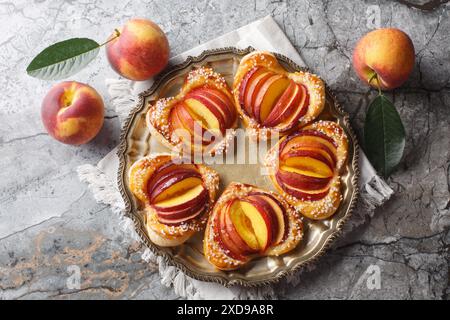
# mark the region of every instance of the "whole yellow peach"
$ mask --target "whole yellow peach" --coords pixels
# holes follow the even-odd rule
[[[408,78],[413,69],[415,61],[415,55],[413,43],[408,35],[404,32],[398,29],[392,28],[384,28],[371,31],[358,41],[353,53],[353,65],[356,72],[361,80],[376,88],[387,89],[393,89],[402,85]]]
[[[95,89],[86,84],[73,81],[67,81],[54,85],[44,98],[41,108],[41,117],[44,125],[48,133],[57,140],[64,143],[74,145],[78,145],[86,143],[95,137],[101,129],[104,119],[104,104],[102,99]]]
[[[131,80],[139,81],[148,79],[163,70],[167,64],[170,50],[168,41],[166,36],[159,26],[150,20],[142,19],[132,19],[110,36],[109,41],[106,46],[106,51],[109,62],[113,69],[122,76]]]

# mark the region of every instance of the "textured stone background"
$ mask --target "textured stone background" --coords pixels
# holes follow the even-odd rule
[[[51,139],[44,130],[40,118],[40,101],[52,83],[28,77],[24,71],[32,57],[46,46],[56,41],[75,36],[86,36],[102,41],[115,28],[131,17],[144,16],[160,24],[167,34],[174,55],[270,13],[281,26],[312,69],[321,75],[337,93],[339,99],[351,115],[355,129],[360,132],[368,102],[375,94],[357,79],[350,65],[351,52],[358,38],[376,25],[376,11],[380,12],[380,26],[400,27],[412,37],[418,55],[415,71],[404,86],[390,94],[404,119],[408,138],[405,157],[398,171],[390,178],[389,183],[396,191],[395,197],[385,206],[377,211],[374,218],[355,232],[340,241],[336,248],[320,260],[317,269],[307,274],[300,286],[280,289],[283,298],[355,298],[448,299],[448,265],[450,189],[450,4],[441,0],[359,1],[224,1],[116,1],[33,1],[0,1],[0,85],[3,89],[0,110],[0,298],[148,298],[177,299],[172,290],[162,286],[156,271],[140,259],[144,248],[122,233],[118,220],[105,206],[96,203],[84,184],[78,181],[75,169],[80,164],[97,162],[117,144],[120,129],[117,115],[108,113],[101,134],[91,143],[82,147],[72,147],[60,144]],[[72,78],[95,86],[109,104],[104,84],[104,78],[115,77],[102,52],[94,64]],[[376,264],[381,270],[381,289],[369,290],[366,284],[367,268]],[[81,270],[81,289],[69,289],[67,284],[73,264]]]

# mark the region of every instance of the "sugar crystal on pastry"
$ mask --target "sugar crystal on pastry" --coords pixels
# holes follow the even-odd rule
[[[275,133],[285,135],[313,121],[323,110],[325,102],[325,87],[322,80],[318,76],[302,71],[290,73],[281,66],[274,55],[268,52],[256,51],[245,56],[241,61],[234,78],[233,91],[236,106],[245,126],[256,132],[251,136],[257,139],[267,139]]]

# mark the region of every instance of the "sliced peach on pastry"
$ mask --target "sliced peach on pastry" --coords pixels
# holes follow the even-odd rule
[[[207,199],[207,196],[202,195],[196,196],[198,197],[191,200],[186,203],[182,203],[178,205],[171,207],[166,207],[162,208],[157,206],[153,206],[157,212],[158,218],[162,218],[168,220],[187,219],[192,219],[194,214],[198,214],[204,211]]]
[[[306,87],[300,84],[296,84],[300,91],[300,99],[297,105],[293,105],[292,109],[288,111],[287,110],[283,112],[281,122],[287,124],[283,127],[283,131],[287,131],[293,128],[298,125],[298,121],[307,113],[309,102],[309,96]]]
[[[190,173],[185,174],[175,175],[166,180],[155,186],[155,187],[151,194],[151,202],[158,205],[162,202],[167,199],[172,198],[179,194],[183,193],[185,191],[193,188],[198,185],[202,183],[202,179],[199,177],[192,177]]]
[[[274,73],[269,72],[266,68],[255,68],[253,72],[251,71],[246,74],[245,84],[243,81],[239,89],[240,97],[242,96],[242,100],[240,99],[240,104],[247,114],[252,115],[253,113],[252,109],[254,98],[256,95],[258,89],[266,79]]]
[[[173,185],[174,189],[171,190],[172,197],[167,197],[163,200],[158,202],[155,201],[154,207],[158,209],[159,211],[164,212],[181,209],[186,206],[191,206],[197,203],[199,199],[203,201],[206,194],[207,194],[207,190],[205,188],[202,184],[198,184],[197,178],[188,178],[178,183]],[[183,190],[180,194],[179,190]],[[182,186],[180,185],[185,184]]]
[[[283,77],[272,84],[268,90],[267,94],[265,96],[261,105],[260,116],[259,115],[260,122],[264,122],[274,106],[289,85],[290,80],[284,77]]]
[[[221,124],[216,111],[212,111],[206,106],[202,103],[196,99],[189,98],[185,100],[185,103],[188,107],[188,111],[195,120],[201,122],[202,126],[203,127],[208,130],[215,130],[219,131],[221,128]]]
[[[188,221],[200,215],[205,210],[209,195],[207,190],[201,184],[183,193],[158,203],[153,206],[157,212],[158,219],[161,223],[168,224],[179,224],[183,222]]]
[[[204,212],[204,208],[197,208],[196,211],[189,210],[185,210],[184,212],[179,214],[177,219],[174,215],[170,215],[169,217],[162,215],[161,216],[158,212],[158,216],[157,218],[160,223],[168,225],[179,225],[185,222],[187,222],[197,217],[203,213]],[[190,212],[189,214],[185,212]]]
[[[291,138],[284,139],[280,144],[280,158],[283,158],[286,153],[304,146],[308,146],[315,147],[321,149],[325,151],[334,159],[333,162],[336,162],[337,156],[337,150],[334,144],[330,142],[331,141],[323,137],[315,135],[301,135],[300,132]]]
[[[269,224],[271,228],[271,234],[268,246],[273,244],[274,237],[278,234],[279,228],[278,224],[278,220],[274,211],[274,209],[268,201],[263,197],[259,195],[251,195],[246,198],[253,206],[257,208],[257,209],[264,218],[268,217]],[[267,248],[263,248],[264,251]]]
[[[304,174],[309,172],[300,173],[301,171],[296,169],[292,167],[285,166],[281,166],[277,173],[283,183],[292,187],[305,190],[319,190],[325,188],[331,180],[332,177],[328,177],[324,178],[315,177]]]
[[[253,112],[254,116],[258,121],[262,123],[266,119],[275,103],[289,85],[289,79],[283,75],[276,74],[269,78],[261,87],[255,99],[253,107]]]
[[[184,165],[185,164],[175,165],[172,163],[170,167],[158,169],[150,178],[147,184],[147,192],[151,203],[157,195],[170,186],[171,183],[175,183],[183,179],[191,177],[196,177],[200,179],[201,176],[196,170]]]
[[[246,94],[248,91],[248,84],[252,81],[250,80],[253,76],[257,76],[259,72],[260,73],[264,71],[264,69],[259,67],[255,67],[246,73],[242,80],[240,84],[239,91],[239,102],[242,107],[244,107],[245,103],[245,98]]]
[[[272,208],[275,215],[277,229],[274,233],[273,242],[272,240],[272,245],[277,245],[283,240],[287,230],[287,218],[285,214],[284,210],[280,204],[275,198],[268,194],[261,193],[258,196],[266,201]]]
[[[295,82],[291,80],[288,86],[276,103],[273,107],[270,113],[267,117],[262,124],[265,126],[272,127],[283,121],[283,118],[292,113],[292,109],[296,107],[299,102],[301,97],[301,93],[300,89]]]
[[[337,148],[337,145],[335,141],[329,136],[317,130],[302,130],[295,134],[298,136],[303,136],[316,137],[320,139],[318,140],[322,139],[328,141],[329,143],[330,144],[336,148]]]
[[[172,112],[176,112],[177,118],[179,119],[173,119],[178,122],[182,124],[176,129],[183,129],[189,132],[191,138],[191,142],[194,142],[194,139],[197,139],[203,143],[201,144],[208,144],[211,142],[204,139],[204,132],[209,129],[205,126],[203,121],[193,113],[189,112],[188,106],[184,103],[183,103],[176,106]],[[184,134],[182,134],[181,137],[184,137]]]
[[[248,90],[245,95],[245,101],[244,108],[248,115],[252,117],[256,117],[253,111],[255,102],[256,102],[256,98],[261,88],[266,82],[270,78],[276,74],[263,68],[261,69],[264,71],[259,74],[252,77],[251,81],[248,85]]]
[[[335,166],[337,161],[336,156],[328,147],[323,144],[312,141],[304,141],[299,143],[292,149],[288,149],[286,148],[281,151],[280,156],[280,161],[285,161],[287,158],[296,156],[299,150],[315,152],[326,158],[328,163],[333,167]]]
[[[189,131],[190,135],[193,135],[195,131],[195,121],[194,119],[189,113],[184,105],[185,104],[178,104],[178,105],[174,107],[171,111],[171,123],[174,130],[179,129],[181,129]]]
[[[193,175],[198,175],[195,165],[191,164],[176,164],[172,161],[168,161],[158,167],[152,174],[149,178],[147,184],[147,193],[150,194],[153,187],[155,183],[159,182],[168,175],[172,172],[176,172],[187,171],[193,172]]]
[[[223,131],[227,128],[231,127],[235,120],[235,113],[230,104],[229,99],[222,93],[220,91],[202,87],[191,92],[186,96],[188,97],[196,99],[209,108],[211,111],[218,119],[221,125],[221,130]]]
[[[252,203],[241,199],[240,204],[243,212],[250,222],[256,239],[258,243],[259,247],[261,251],[265,251],[268,247],[272,239],[272,223],[270,214],[260,209],[260,210]]]
[[[329,166],[322,162],[316,159],[308,157],[293,157],[287,159],[285,163],[286,168],[290,168],[287,171],[293,172],[307,176],[319,178],[328,178],[333,176],[333,170]]]
[[[191,112],[195,114],[197,118],[200,118],[206,128],[210,129],[216,129],[224,132],[226,127],[225,126],[226,123],[224,114],[220,107],[216,105],[213,101],[204,96],[200,90],[188,94],[186,98],[185,102],[188,106]]]
[[[209,97],[213,98],[214,97],[217,103],[221,102],[222,105],[225,106],[228,111],[229,119],[230,120],[231,120],[229,124],[232,125],[236,119],[237,115],[236,109],[232,100],[232,97],[228,96],[228,95],[221,91],[212,89],[207,87],[203,87],[203,91],[209,95]]]
[[[171,131],[174,131],[178,129],[184,129],[188,129],[188,126],[185,127],[185,126],[178,116],[178,106],[175,106],[170,112],[169,118],[170,116],[170,121]]]

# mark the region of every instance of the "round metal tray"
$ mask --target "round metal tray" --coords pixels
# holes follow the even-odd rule
[[[338,235],[343,225],[350,215],[356,203],[358,192],[358,144],[354,133],[351,128],[348,115],[339,105],[329,88],[326,89],[326,107],[318,119],[336,120],[344,129],[349,139],[349,157],[341,177],[342,183],[343,200],[338,210],[331,218],[321,221],[313,221],[305,218],[305,238],[297,248],[279,257],[264,257],[253,260],[244,267],[234,271],[219,271],[205,260],[202,246],[203,232],[196,235],[182,245],[170,248],[158,247],[151,242],[146,232],[142,208],[128,188],[128,170],[135,161],[150,154],[169,151],[151,136],[145,122],[145,115],[150,103],[161,97],[175,96],[181,86],[185,76],[192,68],[206,64],[223,75],[231,88],[235,71],[242,57],[255,49],[250,47],[242,50],[230,47],[204,51],[200,56],[187,58],[185,62],[169,68],[157,78],[151,88],[140,94],[137,106],[132,110],[123,127],[118,152],[120,163],[118,174],[118,185],[126,206],[126,214],[134,221],[137,232],[146,245],[155,253],[165,258],[169,264],[178,267],[187,275],[198,280],[217,282],[227,286],[233,285],[254,286],[277,282],[284,276],[290,274],[315,261]],[[222,191],[232,181],[253,184],[268,190],[274,190],[267,176],[261,175],[259,164],[228,164],[214,165],[210,166],[220,173]],[[285,56],[275,54],[281,65],[289,71],[305,70]]]

